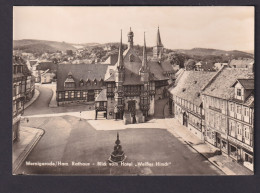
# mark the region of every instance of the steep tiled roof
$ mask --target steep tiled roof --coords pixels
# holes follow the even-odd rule
[[[179,80],[178,79],[178,83],[176,86],[169,89],[170,93],[181,98],[190,102],[198,106],[202,103],[200,96],[201,89],[204,84],[206,84],[215,73],[214,72],[196,71],[184,71]]]
[[[142,61],[136,53],[134,49],[130,48],[124,52],[124,59],[123,59],[125,71],[125,79],[123,84],[125,85],[129,85],[142,84],[141,80],[140,79],[139,71],[142,65]],[[156,80],[168,80],[168,76],[167,78],[163,73],[163,72],[168,71],[173,71],[171,64],[167,61],[162,61],[164,62],[159,63],[156,61],[148,61],[148,67],[150,71],[151,79]],[[115,71],[116,68],[108,67],[109,69],[106,73],[106,77],[105,81],[115,81],[114,77],[114,73],[113,72],[111,76],[108,71],[110,70]],[[132,58],[132,61],[130,61],[130,54]],[[115,66],[117,65],[116,63]]]
[[[107,89],[103,89],[96,98],[95,101],[107,101],[107,94],[106,96],[107,92]]]
[[[203,94],[204,94],[217,97],[220,98],[226,99],[230,99],[234,98],[234,87],[232,87],[234,83],[237,79],[245,79],[250,78],[249,72],[248,69],[244,68],[229,68],[225,66],[221,68],[221,70],[217,72],[215,77],[210,81],[208,85],[207,84],[203,90]]]
[[[157,61],[149,61],[148,64],[149,70],[150,68],[150,73],[154,75],[154,80],[166,80],[169,78],[167,77],[163,74],[164,70],[163,67],[165,67],[166,69],[167,64],[164,65],[163,63],[165,62],[158,63]]]
[[[239,79],[235,82],[239,82],[245,89],[251,90],[254,89],[254,79]]]
[[[107,58],[105,62],[101,63],[104,64],[115,65],[117,62],[118,58],[118,54],[113,54],[111,55]]]
[[[105,73],[108,65],[104,64],[60,64],[58,65],[57,78],[57,90],[60,91],[64,90],[64,83],[67,78],[68,78],[68,74],[71,72],[73,80],[75,81],[76,85],[76,86],[75,90],[90,89],[100,89],[101,87],[99,84],[95,85],[87,86],[86,83],[89,79],[89,81],[93,81],[96,79],[97,81],[104,80]],[[79,83],[81,79],[83,80],[84,84],[84,86],[79,87]]]

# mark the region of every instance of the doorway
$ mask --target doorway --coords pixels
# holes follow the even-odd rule
[[[130,100],[132,101],[128,101],[128,110],[133,118],[133,123],[137,122],[136,121],[136,116],[135,118],[136,112],[136,101],[134,100]]]
[[[187,127],[188,125],[188,117],[186,112],[184,112],[183,115],[183,125]]]

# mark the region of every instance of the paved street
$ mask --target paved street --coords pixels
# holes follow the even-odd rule
[[[97,167],[96,162],[105,162],[108,158],[113,149],[114,143],[116,139],[116,131],[111,130],[103,131],[97,130],[90,125],[87,120],[79,121],[78,118],[71,116],[61,116],[63,117],[39,118],[33,118],[29,125],[33,127],[39,127],[45,130],[45,134],[30,154],[25,161],[36,162],[53,162],[60,161],[64,163],[79,162],[95,164],[87,167],[63,166],[59,167],[41,166],[27,166],[23,164],[17,173],[34,174],[125,174],[132,175],[137,174],[139,175],[144,174],[151,175],[155,174],[164,175],[168,175],[173,174],[177,175],[194,174],[223,174],[213,166],[203,157],[191,149],[185,144],[180,141],[165,129],[149,128],[135,128],[120,130],[119,132],[122,145],[127,157],[126,162],[131,162],[135,163],[140,162],[170,162],[170,166],[162,167],[149,166],[141,167]]]
[[[52,95],[52,90],[46,86],[44,85],[39,85],[41,86],[37,87],[40,92],[40,94],[36,101],[30,106],[26,109],[25,110],[23,116],[28,116],[33,115],[44,114],[61,113],[70,112],[74,112],[87,111],[93,109],[93,105],[77,105],[64,107],[50,108],[49,107],[49,103],[51,99]]]
[[[167,130],[163,119],[155,119],[148,123],[128,125],[121,129],[117,126],[116,130],[107,129],[104,127],[98,129],[98,124],[92,124],[101,121],[103,124],[106,120],[93,120],[83,119],[80,121],[78,117],[72,115],[50,116],[54,113],[67,112],[83,110],[89,110],[89,106],[84,106],[49,108],[48,104],[52,95],[51,90],[47,88],[39,86],[40,95],[36,101],[30,107],[26,109],[24,115],[30,117],[28,122],[23,122],[23,126],[36,127],[45,130],[45,133],[41,139],[17,171],[17,174],[98,174],[116,175],[118,174],[127,175],[188,175],[192,174],[217,175],[223,173],[210,163],[202,156],[169,132]],[[119,132],[123,149],[127,157],[125,162],[134,164],[132,166],[97,166],[97,162],[106,162],[113,150],[117,130]],[[26,165],[26,162],[37,163],[57,162],[68,163],[70,166],[38,166]],[[90,163],[90,166],[71,166],[72,162]],[[156,166],[156,161],[167,165],[165,166]],[[139,162],[143,162],[145,166],[135,166]],[[31,115],[37,115],[37,117],[29,116]],[[165,103],[162,99],[160,102]]]

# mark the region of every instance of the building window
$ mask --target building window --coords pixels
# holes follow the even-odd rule
[[[237,96],[241,96],[241,89],[237,89]]]
[[[87,92],[85,91],[83,91],[83,98],[86,98],[87,94]]]
[[[134,55],[132,53],[129,57],[129,61],[131,62],[134,62]]]
[[[81,87],[84,86],[84,83],[82,79],[80,82],[80,85]]]
[[[80,91],[77,92],[77,97],[80,98],[81,96],[80,95]]]
[[[13,85],[13,96],[16,96],[16,85]]]
[[[244,134],[246,139],[250,139],[250,132],[248,127],[246,126],[244,126]]]
[[[114,92],[114,85],[112,84],[108,84],[107,87],[107,92],[112,93],[110,92]]]
[[[232,104],[230,104],[230,111],[233,112],[234,110],[234,105]]]
[[[244,116],[249,116],[249,113],[248,108],[244,108]]]
[[[122,98],[118,98],[118,105],[122,105],[123,103],[123,102]]]
[[[62,98],[62,94],[60,92],[58,96],[60,96],[57,98],[61,99]]]
[[[242,129],[240,124],[238,122],[237,125],[237,133],[238,135],[242,135]]]
[[[104,107],[104,102],[102,100],[100,103],[99,101],[99,106],[102,107]]]
[[[241,107],[239,106],[237,106],[237,113],[240,114],[241,114]]]
[[[144,105],[148,104],[148,98],[141,98],[141,104],[146,104]]]
[[[68,97],[68,92],[66,90],[65,95],[66,100]]]
[[[67,83],[69,82],[65,83],[65,88],[74,88],[75,87],[75,83]]]
[[[71,91],[70,94],[70,98],[74,98],[74,91]]]
[[[155,90],[155,83],[154,82],[150,82],[150,90],[153,90],[151,91]]]

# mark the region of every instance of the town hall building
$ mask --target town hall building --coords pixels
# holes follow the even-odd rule
[[[165,97],[167,90],[169,75],[170,70],[166,72],[165,69],[172,69],[170,63],[162,61],[161,57],[163,53],[163,45],[161,41],[159,28],[157,34],[157,39],[156,44],[153,49],[153,57],[149,62],[147,59],[147,55],[145,37],[144,38],[143,54],[142,59],[139,57],[134,48],[134,34],[130,27],[130,32],[128,34],[128,48],[123,54],[122,47],[122,32],[117,63],[107,70],[105,77],[106,88],[102,90],[96,99],[96,118],[99,111],[105,111],[107,119],[124,119],[125,124],[138,122],[144,122],[148,116],[154,115],[154,110],[155,100]]]

